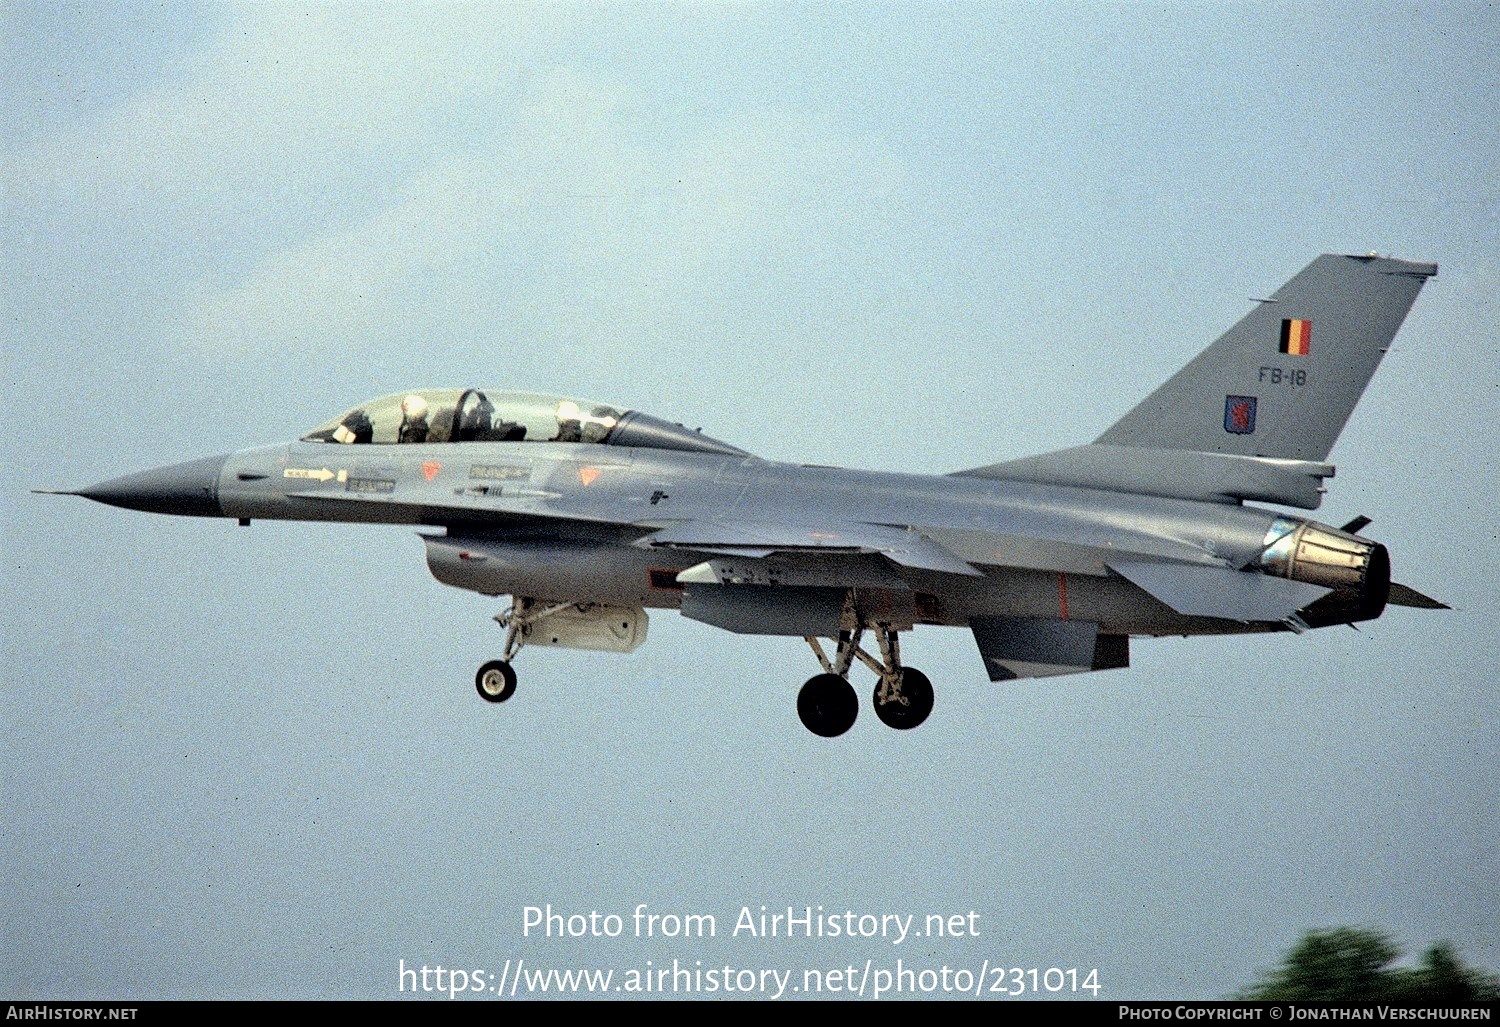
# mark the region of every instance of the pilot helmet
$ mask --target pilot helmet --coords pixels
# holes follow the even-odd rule
[[[401,411],[405,420],[415,422],[423,420],[426,416],[428,409],[428,405],[425,399],[417,394],[409,394],[401,403]]]

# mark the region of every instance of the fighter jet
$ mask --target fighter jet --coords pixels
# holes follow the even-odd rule
[[[516,691],[515,659],[529,645],[631,653],[645,641],[649,609],[666,609],[731,632],[803,638],[821,670],[802,685],[795,706],[806,728],[828,738],[849,731],[861,705],[849,678],[857,661],[875,674],[872,704],[880,721],[899,730],[921,725],[935,705],[930,679],[902,662],[898,635],[921,624],[966,627],[991,681],[1126,668],[1133,640],[1167,636],[1304,630],[1376,619],[1389,603],[1437,609],[1445,605],[1393,581],[1387,548],[1361,535],[1368,518],[1333,527],[1276,508],[1318,509],[1335,468],[1326,460],[1382,357],[1435,265],[1374,256],[1323,255],[1272,294],[1091,444],[941,475],[884,473],[772,462],[671,421],[604,402],[487,388],[411,389],[361,403],[293,441],[131,474],[66,494],[140,511],[205,517],[394,523],[424,526],[427,564],[439,582],[510,601],[496,619],[505,634],[499,657],[479,667],[474,683],[482,699],[503,704]]]

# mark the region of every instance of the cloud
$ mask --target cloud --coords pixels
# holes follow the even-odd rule
[[[416,332],[459,340],[499,329],[536,340],[564,337],[587,348],[690,320],[709,297],[785,283],[808,290],[865,250],[905,177],[900,161],[884,143],[766,100],[708,97],[695,117],[659,108],[664,94],[621,88],[642,70],[629,44],[643,17],[658,35],[685,12],[648,8],[615,25],[595,7],[558,5],[433,6],[416,17],[406,5],[252,5],[225,16],[210,44],[91,122],[50,133],[8,163],[6,193],[30,209],[49,209],[47,232],[117,249],[121,261],[152,260],[153,294],[169,298],[154,318],[166,339],[188,350],[246,355],[341,344],[367,346],[403,342]],[[694,11],[676,45],[697,31],[727,32],[721,16]],[[686,98],[695,85],[667,80],[667,95]]]
[[[48,136],[16,161],[13,185],[24,195],[70,195],[97,203],[197,203],[217,193],[242,189],[295,188],[324,174],[340,174],[340,165],[420,151],[420,143],[438,128],[433,110],[458,108],[513,81],[526,51],[565,27],[567,8],[434,6],[417,19],[404,5],[299,5],[255,4],[227,17],[211,47],[187,56],[165,79],[133,96],[98,120]]]
[[[826,261],[826,249],[863,233],[904,177],[900,163],[878,140],[844,136],[783,111],[766,111],[733,124],[707,125],[680,136],[653,137],[628,115],[633,101],[605,81],[571,68],[555,68],[533,81],[482,142],[411,173],[392,203],[374,206],[353,224],[329,229],[264,258],[235,282],[197,282],[170,317],[177,341],[189,347],[247,352],[321,345],[329,338],[366,346],[407,340],[414,331],[457,338],[487,336],[503,311],[506,331],[565,337],[577,346],[603,345],[641,331],[725,276],[779,279]]]

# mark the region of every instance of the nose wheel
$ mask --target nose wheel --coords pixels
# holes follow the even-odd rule
[[[477,692],[482,699],[494,703],[504,702],[514,694],[517,684],[517,676],[509,661],[495,660],[486,663],[478,669],[475,680]]]
[[[487,662],[480,667],[475,677],[475,684],[479,697],[490,703],[503,703],[514,695],[517,684],[517,675],[511,663],[524,645],[532,627],[569,604],[542,606],[532,599],[523,597],[513,597],[510,609],[494,618],[506,634],[501,659]]]
[[[833,659],[829,659],[818,638],[805,637],[825,672],[808,680],[799,692],[797,705],[799,717],[808,730],[823,737],[835,737],[849,731],[858,716],[858,699],[847,679],[854,660],[858,659],[880,675],[872,699],[876,715],[885,725],[898,730],[909,730],[923,724],[934,707],[934,690],[928,677],[917,669],[901,666],[897,632],[890,624],[873,624],[880,654],[878,658],[861,648],[860,643],[865,628],[861,626],[852,631],[840,631]]]

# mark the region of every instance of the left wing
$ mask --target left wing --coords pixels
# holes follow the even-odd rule
[[[835,526],[814,526],[732,520],[692,520],[676,522],[635,541],[636,547],[692,550],[712,554],[760,559],[775,554],[860,555],[877,554],[902,567],[982,578],[983,573],[938,543],[910,528],[869,523],[842,523]]]
[[[673,522],[635,541],[637,548],[697,551],[709,558],[676,575],[685,590],[680,608],[682,615],[737,633],[836,638],[845,624],[851,588],[859,588],[861,613],[883,622],[909,625],[921,616],[919,597],[892,566],[970,577],[984,577],[982,572],[941,545],[911,528],[869,523],[842,523],[824,526],[708,519]]]

